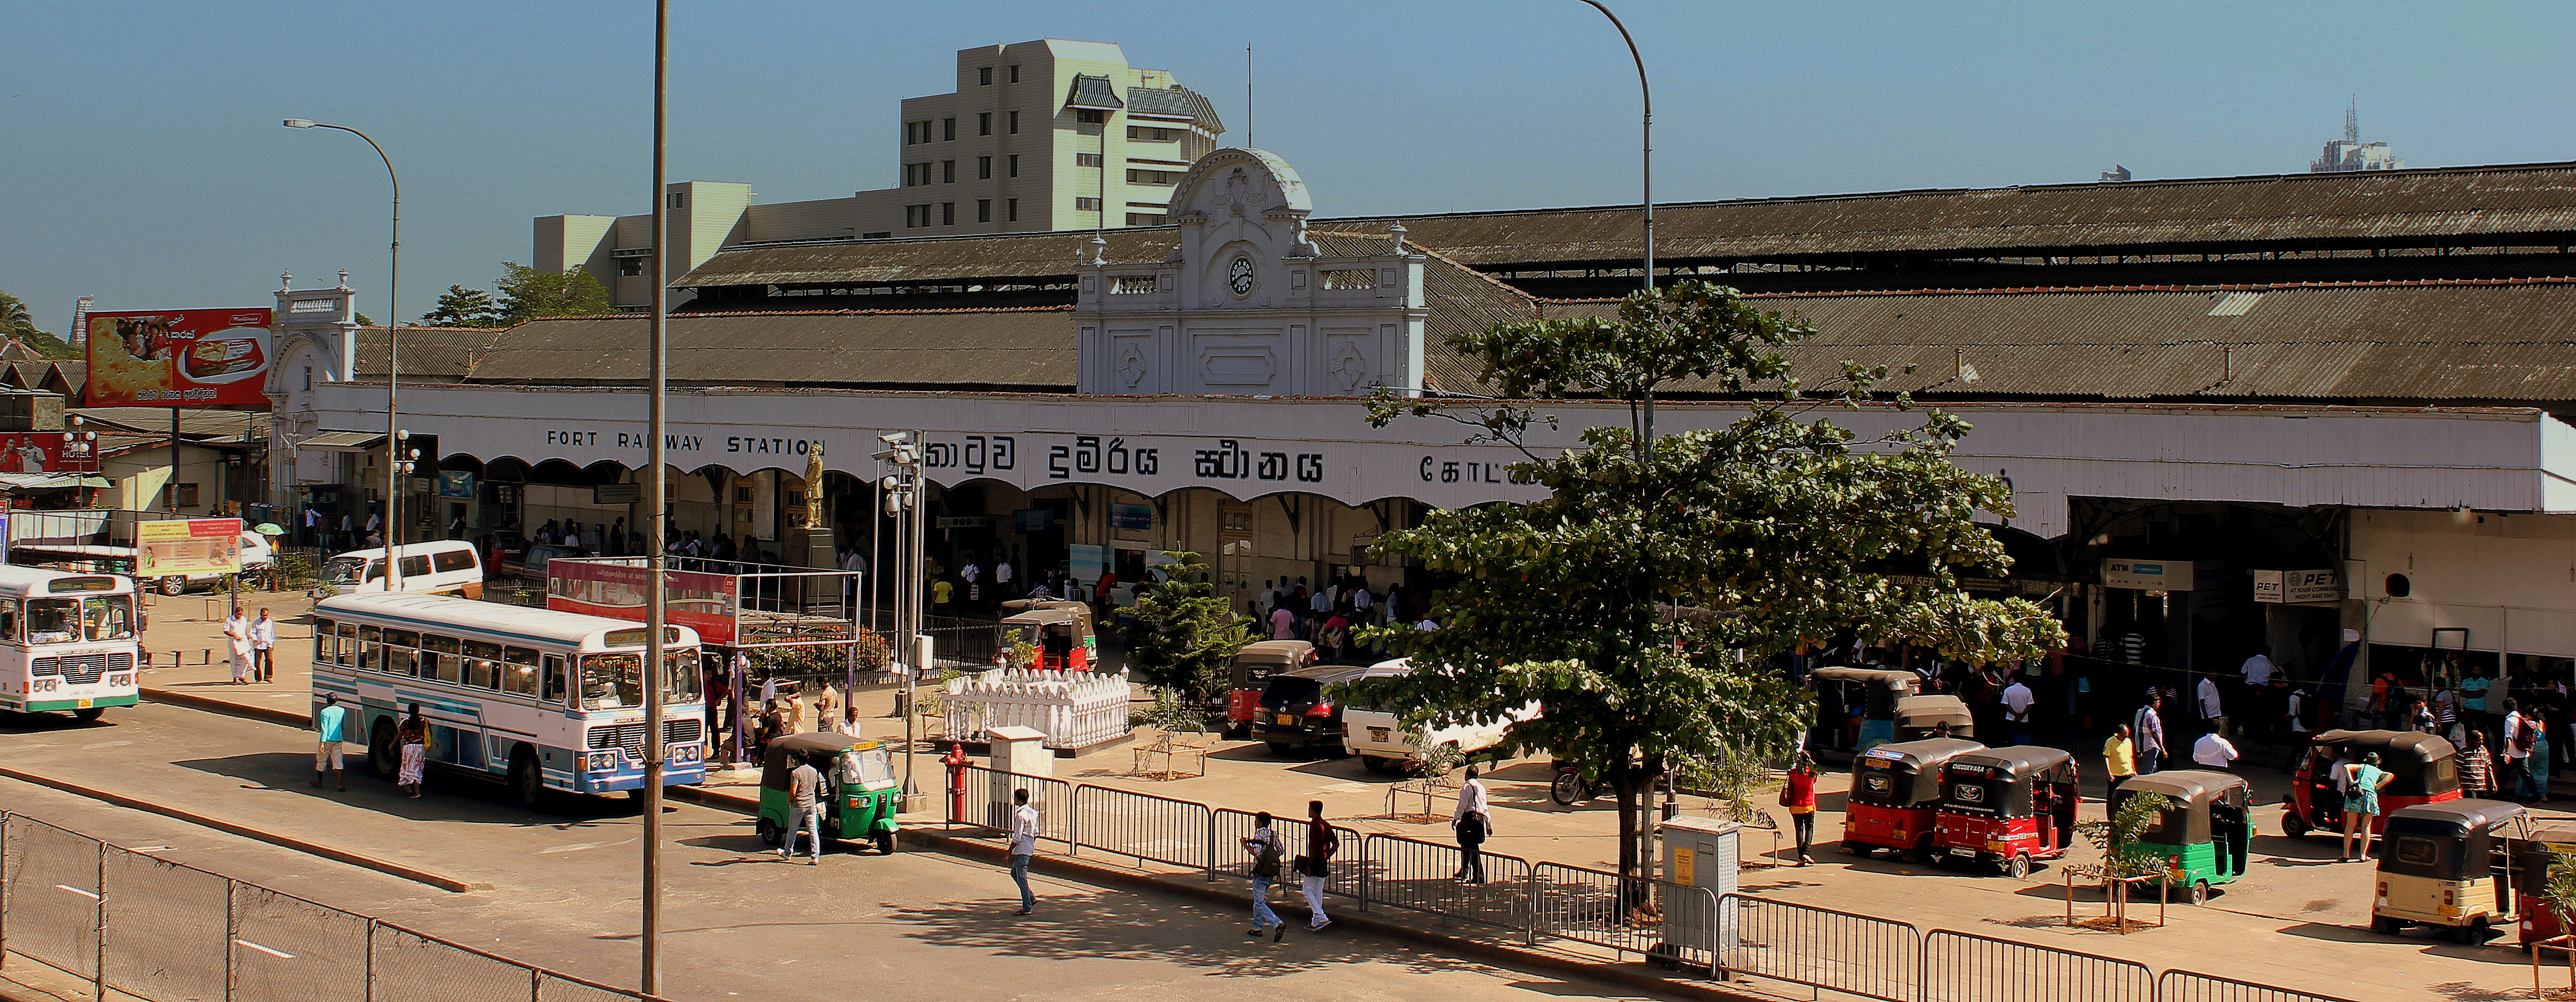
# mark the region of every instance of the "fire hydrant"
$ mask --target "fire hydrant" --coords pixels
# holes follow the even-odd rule
[[[964,749],[964,741],[952,743],[950,750],[940,760],[946,767],[946,787],[949,798],[948,820],[952,823],[961,822],[966,816],[966,769],[969,759]]]

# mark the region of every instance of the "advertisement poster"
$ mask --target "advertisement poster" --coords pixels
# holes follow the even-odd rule
[[[242,524],[238,518],[151,521],[136,524],[136,536],[139,553],[136,577],[231,574],[239,571]]]
[[[94,473],[98,468],[93,440],[76,439],[64,432],[0,432],[0,473]]]
[[[647,618],[648,568],[579,560],[558,559],[546,563],[548,581],[547,608],[555,610],[640,622]],[[666,622],[696,629],[703,643],[729,645],[737,643],[735,576],[682,571],[665,571]]]
[[[89,313],[86,318],[87,406],[170,406],[266,409],[270,404],[262,390],[272,355],[268,329],[273,311],[265,308]]]

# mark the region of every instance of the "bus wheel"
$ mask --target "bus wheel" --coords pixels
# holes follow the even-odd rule
[[[2031,869],[2031,860],[2027,854],[2016,854],[2005,866],[2006,875],[2016,880],[2025,879],[2029,876]]]
[[[521,807],[533,809],[539,806],[544,792],[543,777],[536,757],[526,746],[521,746],[513,755],[508,781],[513,800]]]
[[[373,729],[368,747],[367,756],[370,768],[382,778],[393,779],[397,777],[399,766],[398,750],[395,743],[395,731],[391,721],[380,719]]]
[[[76,709],[73,714],[79,722],[94,722],[100,719],[103,714],[103,708],[88,708],[86,709]]]

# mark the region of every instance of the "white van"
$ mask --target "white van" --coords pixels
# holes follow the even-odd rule
[[[452,594],[479,600],[483,590],[484,572],[479,553],[471,543],[457,539],[403,544],[400,548],[401,592],[409,594]],[[344,552],[329,559],[323,567],[323,586],[335,594],[380,593],[387,590],[385,547]]]
[[[1400,709],[1385,697],[1389,687],[1371,682],[1410,674],[1409,659],[1395,659],[1370,666],[1364,679],[1347,684],[1343,700],[1344,750],[1359,757],[1366,768],[1374,772],[1418,768],[1423,758],[1421,747],[1400,723]],[[1513,713],[1508,719],[1434,728],[1428,736],[1432,745],[1453,745],[1468,758],[1498,752],[1509,724],[1536,718],[1540,709],[1534,702]]]

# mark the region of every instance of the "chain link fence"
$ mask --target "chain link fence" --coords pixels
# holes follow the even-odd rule
[[[0,814],[0,960],[30,960],[89,981],[98,1000],[113,992],[153,1002],[253,999],[270,1002],[447,1002],[454,999],[595,1002],[653,999],[645,995],[545,970],[405,928],[121,847],[32,818]]]

